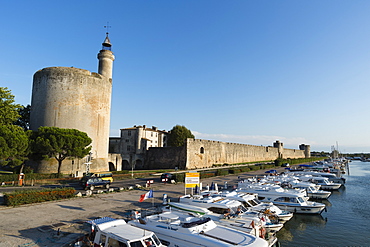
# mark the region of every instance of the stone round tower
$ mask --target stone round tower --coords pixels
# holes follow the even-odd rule
[[[86,132],[92,140],[91,159],[90,171],[95,171],[108,170],[108,152],[112,82],[112,75],[114,56],[111,50],[111,44],[107,35],[103,43],[103,47],[98,54],[99,64],[98,73],[92,73],[86,70],[70,67],[52,67],[41,69],[34,74],[31,105],[30,126],[31,130],[36,130],[41,126],[46,126],[64,128],[71,128]],[[78,160],[63,160],[62,173],[69,174],[73,174],[79,176],[86,171],[86,159]],[[57,162],[53,159],[37,164],[37,172],[51,173],[56,172]]]

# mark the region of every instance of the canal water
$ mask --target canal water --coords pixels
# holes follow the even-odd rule
[[[349,172],[342,177],[346,177],[346,184],[341,187],[339,191],[333,191],[331,196],[327,200],[321,201],[327,205],[327,212],[324,212],[320,215],[312,215],[296,214],[290,221],[286,222],[283,228],[278,232],[277,236],[282,247],[299,246],[370,246],[370,162],[353,161],[349,163]]]

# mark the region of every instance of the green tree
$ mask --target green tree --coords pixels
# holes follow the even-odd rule
[[[0,164],[3,166],[9,165],[12,167],[14,167],[22,164],[27,157],[29,144],[29,139],[27,134],[21,127],[13,125],[0,125]]]
[[[9,166],[13,167],[22,164],[27,157],[29,140],[27,133],[23,129],[18,126],[15,126],[14,123],[20,116],[18,112],[22,107],[21,105],[15,103],[14,96],[8,88],[4,87],[0,87],[0,166]]]
[[[74,129],[66,129],[54,127],[40,127],[38,130],[33,132],[31,136],[31,149],[34,154],[38,154],[44,156],[42,157],[55,158],[58,162],[58,170],[57,172],[60,176],[62,163],[67,157],[73,157],[82,158],[89,154],[91,147],[90,145],[92,141],[90,137],[84,132]]]
[[[189,129],[188,130],[185,126],[177,125],[175,126],[174,126],[170,132],[168,141],[168,145],[174,147],[176,147],[183,146],[186,139],[189,138],[194,138],[194,136]]]
[[[19,116],[20,116],[14,124],[21,127],[26,131],[29,130],[30,122],[30,112],[31,106],[28,104],[26,107],[22,106],[18,111]]]
[[[0,87],[0,125],[12,125],[20,116],[18,112],[22,107],[21,105],[17,104],[15,104],[14,95],[12,95],[10,90],[7,89],[9,88],[4,87]]]

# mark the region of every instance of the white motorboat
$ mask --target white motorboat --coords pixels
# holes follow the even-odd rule
[[[218,225],[211,219],[207,217],[203,218],[199,218],[175,212],[165,212],[160,214],[147,216],[143,220],[142,218],[128,222],[129,224],[146,230],[155,232],[163,243],[171,247],[190,247],[201,246],[205,247],[232,246],[268,247],[267,241],[263,239],[250,234],[220,225]]]
[[[333,173],[325,172],[319,172],[315,171],[303,170],[304,171],[294,172],[289,172],[291,173],[299,176],[306,175],[310,175],[314,177],[325,177],[327,178],[334,183],[339,183],[343,185],[346,181],[346,179]]]
[[[287,186],[296,189],[303,189],[305,190],[308,197],[312,199],[326,199],[332,194],[330,193],[332,192],[328,191],[317,189],[317,187],[322,187],[319,185],[320,186],[315,186],[315,184],[307,182],[303,182],[296,180],[293,181],[284,183],[281,185],[282,187]]]
[[[301,190],[305,191],[307,196],[312,199],[327,199],[331,194],[331,192],[323,190],[320,190],[321,186],[320,184],[314,183],[307,181],[301,181],[299,176],[292,176],[295,174],[283,174],[285,175],[275,176],[271,176],[264,179],[262,180],[265,182],[269,182],[282,187],[282,188],[289,189]]]
[[[234,200],[228,199],[215,195],[215,197],[210,197],[194,196],[186,195],[180,197],[179,200],[180,203],[184,203],[208,209],[210,211],[216,216],[220,218],[230,215],[238,215],[238,218],[242,218],[244,220],[249,220],[249,224],[253,221],[262,221],[263,226],[265,227],[267,231],[279,231],[283,226],[283,224],[279,222],[277,217],[271,213],[270,215],[266,215],[261,212],[251,211],[247,209],[243,206],[241,202]],[[275,218],[269,217],[270,216],[275,216]]]
[[[275,231],[271,231],[267,232],[263,225],[263,221],[261,221],[259,217],[252,221],[243,219],[238,216],[231,217],[229,218],[220,216],[216,214],[205,208],[200,207],[189,204],[172,202],[168,202],[168,204],[162,209],[165,211],[169,211],[171,212],[176,211],[184,213],[188,213],[191,215],[198,217],[208,217],[212,219],[218,225],[222,225],[228,227],[245,232],[249,234],[263,238],[267,241],[269,246],[273,246],[277,242],[276,233]]]
[[[104,246],[119,247],[123,246],[130,247],[144,247],[148,246],[153,247],[165,247],[153,232],[127,224],[124,220],[120,219],[114,219],[109,217],[105,217],[87,222],[93,225],[92,226],[94,230],[95,237],[94,238],[94,246]]]
[[[210,195],[214,195],[238,201],[242,203],[244,207],[252,211],[265,213],[271,216],[271,218],[276,216],[280,222],[285,222],[289,220],[293,217],[293,213],[286,211],[282,210],[278,207],[271,203],[262,202],[257,199],[257,194],[237,192],[238,191],[220,191],[222,192],[214,191],[201,191],[204,196],[208,194]]]
[[[343,184],[337,183],[335,183],[331,181],[329,181],[329,179],[325,177],[316,177],[309,175],[305,175],[307,176],[299,176],[300,180],[304,181],[308,181],[312,183],[314,183],[320,185],[323,190],[338,190],[341,186]]]
[[[267,184],[250,184],[245,183],[243,187],[239,188],[238,191],[249,193],[258,193],[258,199],[264,202],[271,202],[275,205],[279,207],[280,209],[289,211],[295,213],[316,214],[320,214],[325,208],[325,204],[316,202],[309,201],[306,195],[306,193],[298,190],[290,190],[284,189],[277,185]]]

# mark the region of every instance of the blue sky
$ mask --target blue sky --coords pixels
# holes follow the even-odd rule
[[[313,0],[307,1],[268,0],[262,1],[235,0],[231,1],[208,0],[104,1],[53,1],[1,1],[2,12],[0,16],[2,48],[0,63],[0,86],[8,87],[16,97],[16,102],[25,105],[30,104],[33,73],[40,69],[53,66],[72,66],[97,72],[97,54],[105,37],[104,25],[109,21],[112,50],[116,57],[114,64],[111,121],[111,136],[119,136],[119,129],[139,125],[156,126],[160,129],[169,130],[176,124],[184,125],[194,133],[196,138],[259,145],[270,145],[278,139],[288,148],[297,148],[300,143],[310,144],[313,151],[330,151],[332,146],[338,144],[340,152],[370,152],[369,110],[370,102],[370,1]]]

